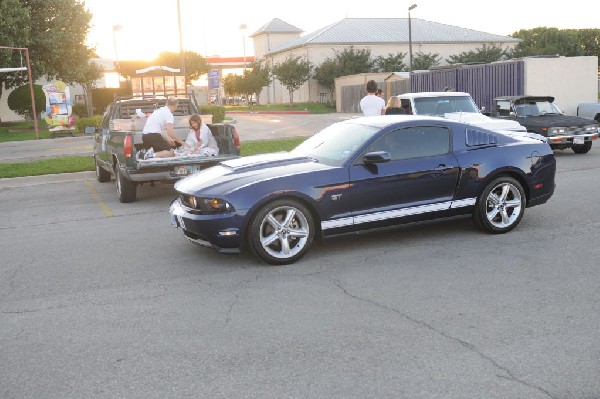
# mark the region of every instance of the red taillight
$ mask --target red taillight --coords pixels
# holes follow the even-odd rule
[[[128,135],[127,135],[124,140],[124,154],[125,158],[129,158],[133,157],[134,152],[133,137],[134,136]]]
[[[543,187],[543,184],[541,183],[534,185],[534,189],[539,189]]]
[[[239,150],[240,148],[240,140],[239,135],[236,128],[234,126],[233,131],[233,135],[235,148]]]

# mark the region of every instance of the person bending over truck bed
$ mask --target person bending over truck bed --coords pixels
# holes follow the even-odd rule
[[[189,146],[177,136],[173,128],[174,120],[173,113],[178,105],[178,99],[174,98],[168,98],[165,106],[154,111],[149,117],[143,129],[142,141],[145,149],[149,151],[146,152],[146,158],[152,157],[152,152],[154,157],[174,157],[174,148],[177,144],[187,147]]]

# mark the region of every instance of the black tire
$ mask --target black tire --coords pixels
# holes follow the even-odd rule
[[[105,170],[99,163],[97,159],[95,157],[95,170],[97,181],[102,183],[110,181],[111,177],[111,173],[110,172]]]
[[[573,145],[572,148],[573,152],[577,154],[584,154],[588,153],[591,149],[592,145],[592,143],[593,142],[589,141],[587,142],[586,142],[582,145]]]
[[[116,172],[116,182],[118,198],[121,203],[125,203],[134,202],[136,199],[136,183],[125,178],[121,172],[120,168],[117,165]]]
[[[302,258],[308,251],[314,241],[315,233],[314,219],[310,211],[301,203],[292,199],[284,199],[271,202],[261,208],[254,216],[250,224],[248,232],[248,244],[254,254],[261,259],[270,264],[277,265],[291,264]]]
[[[518,225],[524,213],[526,202],[525,193],[520,183],[513,178],[506,176],[497,178],[487,185],[477,200],[475,210],[473,214],[473,219],[476,225],[482,229],[491,233],[500,234],[508,232]]]

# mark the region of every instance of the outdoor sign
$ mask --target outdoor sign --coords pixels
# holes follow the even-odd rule
[[[209,89],[218,89],[219,87],[219,71],[217,70],[212,70],[208,72],[208,83]]]
[[[57,127],[64,127],[69,128],[75,125],[73,114],[72,116],[72,106],[69,87],[63,81],[57,81],[41,86],[46,96],[46,107],[45,111],[46,115],[45,120],[48,126],[52,128]]]
[[[181,70],[162,66],[152,66],[147,68],[136,70],[136,76],[131,78],[132,97],[157,96],[161,97],[176,96],[186,96],[186,91],[185,76],[176,74]]]

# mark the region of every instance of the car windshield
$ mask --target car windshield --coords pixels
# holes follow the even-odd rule
[[[529,101],[526,103],[518,104],[514,106],[514,110],[516,115],[521,117],[526,116],[554,115],[562,114],[561,110],[553,103],[548,101],[541,100],[537,101]]]
[[[305,156],[325,164],[335,166],[340,166],[347,160],[372,137],[380,130],[376,127],[350,123],[336,123],[328,127],[306,140],[291,151],[291,154],[297,156]]]
[[[413,98],[416,110],[416,114],[420,115],[439,116],[443,116],[447,113],[457,112],[472,113],[479,113],[479,110],[470,96],[450,96],[446,97]]]

